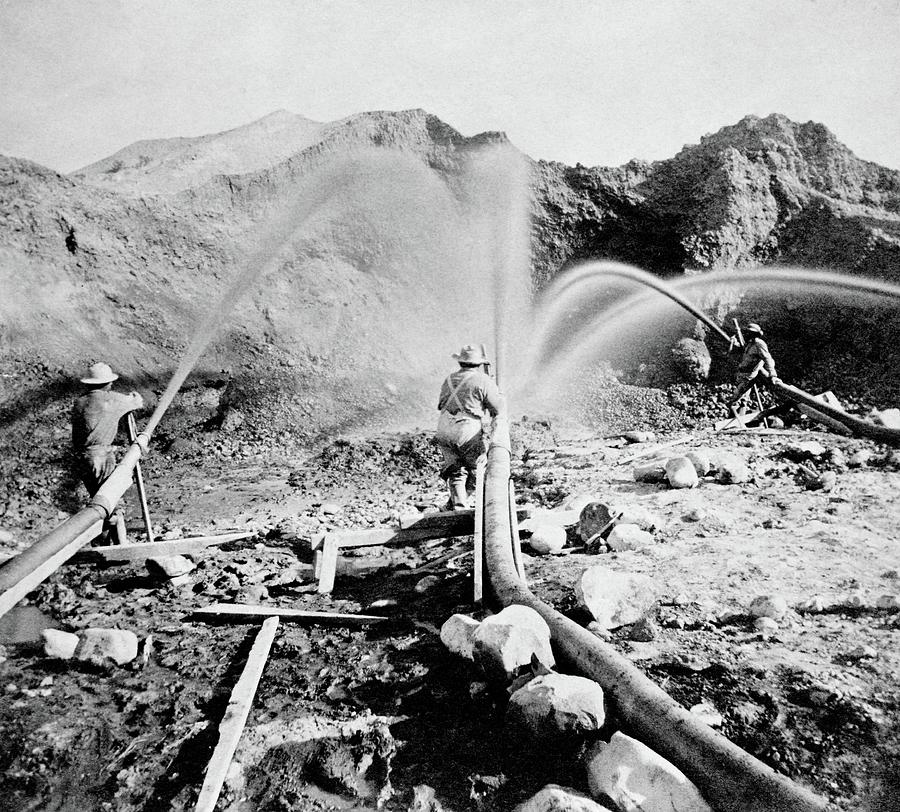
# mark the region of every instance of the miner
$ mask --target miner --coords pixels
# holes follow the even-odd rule
[[[90,366],[88,377],[80,379],[88,390],[75,401],[72,413],[72,442],[80,476],[87,489],[89,496],[94,496],[116,467],[114,444],[119,427],[119,420],[128,413],[143,408],[144,402],[140,394],[134,391],[127,395],[112,391],[112,384],[118,377],[106,363],[99,362]],[[108,525],[119,543],[125,543],[125,530],[123,510],[120,502],[108,519]]]
[[[771,380],[778,382],[774,360],[763,338],[764,333],[761,327],[755,323],[750,323],[746,329],[747,339],[746,343],[742,348],[737,337],[731,337],[730,352],[742,351],[741,357],[735,377],[735,387],[729,399],[729,406],[734,416],[738,416],[737,406],[754,385],[758,374],[764,368]]]
[[[436,442],[443,454],[441,477],[447,481],[450,497],[445,509],[454,510],[466,508],[469,494],[474,491],[476,469],[486,450],[483,421],[487,414],[494,418],[506,408],[496,384],[486,372],[488,362],[483,349],[469,343],[452,356],[459,363],[459,369],[450,374],[441,387],[438,405],[440,412],[436,437]]]

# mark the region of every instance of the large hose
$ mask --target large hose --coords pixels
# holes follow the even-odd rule
[[[702,722],[683,708],[611,647],[534,596],[517,575],[510,543],[509,495],[510,463],[509,429],[505,421],[497,419],[489,452],[485,476],[484,520],[484,545],[487,575],[491,592],[500,605],[523,604],[535,609],[549,625],[555,650],[561,661],[600,684],[616,716],[624,728],[677,766],[697,785],[706,799],[719,812],[821,812],[829,807],[824,800],[779,774]]]

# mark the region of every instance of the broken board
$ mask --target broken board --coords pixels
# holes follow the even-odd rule
[[[204,536],[152,542],[96,547],[81,552],[72,559],[73,563],[95,563],[100,560],[108,562],[122,562],[143,561],[151,557],[188,554],[201,551],[210,547],[255,536],[255,531],[244,531],[212,536]]]
[[[386,621],[388,617],[358,614],[321,612],[288,608],[283,607],[233,603],[218,603],[193,611],[191,617],[207,621],[232,622],[255,622],[273,617],[280,617],[283,622],[305,622],[323,625],[363,625]]]

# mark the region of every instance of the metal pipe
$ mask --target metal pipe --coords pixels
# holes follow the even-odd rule
[[[676,702],[611,647],[534,596],[518,577],[510,545],[509,491],[510,455],[508,423],[498,420],[495,424],[493,440],[488,456],[485,479],[484,548],[490,591],[500,605],[523,604],[535,609],[550,626],[554,646],[561,661],[599,683],[622,726],[683,771],[698,787],[708,802],[719,812],[822,812],[828,808],[824,800],[771,769],[702,722]]]

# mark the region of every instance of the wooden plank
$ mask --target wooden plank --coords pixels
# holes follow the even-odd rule
[[[244,727],[279,624],[278,616],[266,619],[257,635],[241,675],[232,692],[222,720],[219,726],[219,740],[208,765],[204,782],[195,807],[195,812],[213,812]]]
[[[191,615],[206,620],[256,621],[271,617],[280,617],[283,622],[307,622],[338,625],[362,625],[385,621],[388,617],[359,614],[320,612],[282,607],[235,603],[217,603],[194,611]]]
[[[64,563],[70,559],[86,544],[95,538],[103,531],[104,521],[98,520],[58,551],[0,595],[0,616],[4,615],[23,598],[38,586]]]
[[[691,441],[693,438],[689,436],[684,438],[673,440],[642,451],[617,460],[615,464],[619,465],[631,462],[646,456],[651,456],[659,452]]]
[[[484,519],[484,484],[485,464],[481,463],[476,470],[476,479],[474,519],[474,531],[473,536],[474,544],[473,583],[473,600],[476,606],[480,605],[483,600],[483,581],[484,559],[483,531]]]
[[[516,570],[523,584],[527,586],[527,582],[522,555],[517,514],[515,503],[515,491],[513,482],[510,478],[509,485],[509,508],[511,535],[512,553]]]
[[[100,560],[109,561],[142,561],[149,557],[154,557],[189,553],[200,551],[206,548],[254,536],[255,531],[243,531],[213,536],[203,536],[162,541],[95,547],[84,551],[75,559],[75,563],[94,563]]]
[[[333,590],[336,573],[336,568],[338,551],[340,546],[338,540],[335,536],[327,536],[323,542],[319,564],[319,578],[317,591],[321,594],[325,594],[329,593]]]
[[[452,511],[441,511],[409,516],[401,516],[399,524],[401,529],[417,529],[454,527],[462,520],[473,522],[475,512],[472,508]],[[456,535],[456,533],[450,533],[447,535]]]

